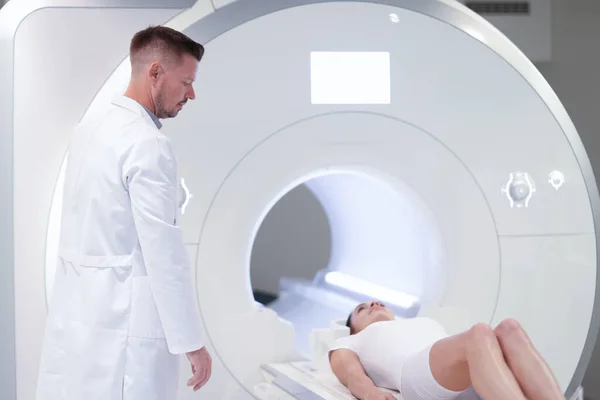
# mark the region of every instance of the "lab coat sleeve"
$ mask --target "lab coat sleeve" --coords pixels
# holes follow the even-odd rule
[[[185,247],[181,229],[176,223],[178,206],[177,198],[178,188],[176,163],[167,137],[157,136],[143,139],[134,145],[126,158],[123,168],[123,179],[129,193],[133,216],[148,277],[169,350],[173,354],[181,354],[200,349],[203,345],[200,315],[190,270],[189,256]]]

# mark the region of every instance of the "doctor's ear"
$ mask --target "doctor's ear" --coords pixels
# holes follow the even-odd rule
[[[148,71],[148,75],[151,81],[155,82],[156,81],[157,81],[164,72],[164,70],[162,66],[159,62],[153,62],[150,66]]]

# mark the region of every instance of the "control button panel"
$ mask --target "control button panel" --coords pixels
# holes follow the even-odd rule
[[[507,183],[503,186],[501,190],[506,196],[509,202],[511,208],[515,207],[517,208],[528,207],[531,199],[536,190],[535,185],[529,174],[522,172],[510,173]]]

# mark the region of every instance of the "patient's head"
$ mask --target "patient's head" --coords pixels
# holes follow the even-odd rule
[[[350,329],[350,334],[355,334],[361,331],[374,322],[395,320],[395,316],[392,311],[380,302],[374,300],[368,302],[359,304],[349,315],[346,324]]]

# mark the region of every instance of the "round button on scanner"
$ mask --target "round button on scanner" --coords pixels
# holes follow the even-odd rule
[[[515,182],[511,184],[509,189],[510,193],[510,197],[516,202],[518,202],[526,200],[530,193],[530,186],[525,182]]]
[[[529,174],[522,172],[513,172],[515,173],[510,173],[508,181],[502,188],[502,193],[505,193],[511,207],[515,207],[519,208],[524,207],[528,207],[531,197],[536,190],[535,185]]]

